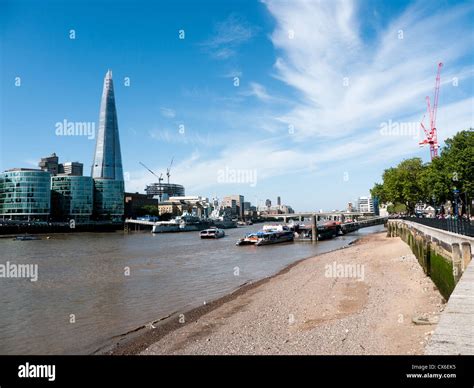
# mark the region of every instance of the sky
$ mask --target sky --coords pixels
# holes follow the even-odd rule
[[[80,131],[81,122],[97,128],[104,74],[111,68],[113,73],[126,191],[140,192],[157,179],[140,165],[141,161],[160,176],[172,162],[170,182],[185,185],[186,194],[220,198],[229,194],[241,194],[253,204],[262,204],[268,197],[275,204],[277,196],[298,211],[345,209],[348,203],[368,194],[375,182],[380,182],[383,170],[414,156],[429,162],[429,149],[417,145],[423,137],[419,124],[426,112],[426,95],[432,100],[438,63],[443,62],[437,121],[439,143],[460,131],[474,126],[474,3],[467,1],[380,1],[376,0],[250,1],[45,1],[0,0],[0,169],[36,167],[40,158],[55,152],[62,162],[77,161],[84,163],[84,174],[90,175],[95,143],[94,133]],[[57,129],[64,120],[80,127],[74,135],[65,135]]]

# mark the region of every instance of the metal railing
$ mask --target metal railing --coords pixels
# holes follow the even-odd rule
[[[409,217],[403,217],[403,219],[409,221],[419,223],[426,226],[448,231],[454,233],[474,237],[474,224],[468,220],[460,219],[441,219],[431,218]]]

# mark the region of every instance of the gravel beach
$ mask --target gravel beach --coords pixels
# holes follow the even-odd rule
[[[423,354],[425,346],[436,324],[416,325],[412,319],[430,317],[430,322],[434,322],[444,307],[444,301],[431,280],[426,276],[407,245],[398,238],[387,238],[384,232],[366,236],[350,247],[321,255],[298,262],[276,275],[241,290],[214,304],[171,319],[167,327],[150,328],[149,331],[112,354],[172,355],[177,354],[206,355],[228,355],[243,354],[247,355],[314,354],[320,355],[365,354]]]

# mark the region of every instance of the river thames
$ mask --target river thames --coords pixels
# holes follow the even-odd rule
[[[84,233],[51,235],[51,239],[32,241],[14,241],[9,238],[0,239],[0,263],[38,264],[38,281],[32,282],[28,279],[2,278],[0,298],[0,354],[91,354],[111,342],[113,337],[174,313],[181,313],[232,292],[243,284],[272,275],[297,260],[341,248],[365,234],[383,230],[383,225],[362,229],[356,232],[317,244],[305,243],[278,244],[271,246],[235,246],[235,242],[246,233],[259,229],[258,225],[226,230],[226,237],[218,240],[200,240],[198,232],[162,234],[153,235],[149,232],[123,233]]]

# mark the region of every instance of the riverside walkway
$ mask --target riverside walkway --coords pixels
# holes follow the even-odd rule
[[[474,262],[471,261],[459,281],[450,297],[445,309],[441,315],[440,320],[434,333],[427,347],[425,354],[434,355],[474,355]]]

